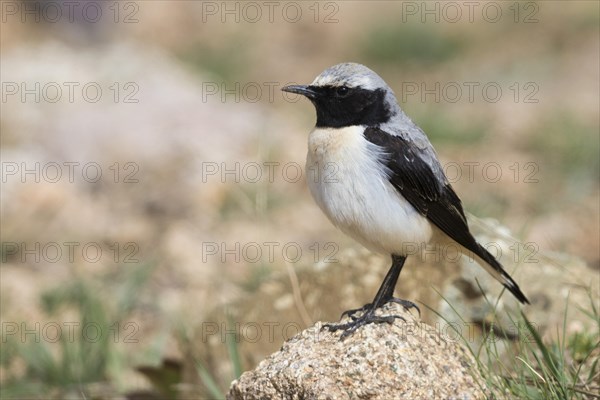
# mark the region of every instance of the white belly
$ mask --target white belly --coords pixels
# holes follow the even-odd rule
[[[382,253],[403,255],[416,244],[428,243],[432,234],[432,227],[428,220],[417,212],[397,191],[389,182],[377,159],[381,156],[381,148],[367,141],[363,135],[364,127],[356,126],[343,128],[317,128],[309,134],[307,164],[307,182],[314,199],[333,224],[371,250]]]

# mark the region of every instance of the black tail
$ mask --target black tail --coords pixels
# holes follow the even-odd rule
[[[530,304],[529,300],[528,300],[512,277],[507,273],[499,262],[487,250],[477,243],[476,242],[477,248],[475,251],[476,255],[483,261],[482,266],[495,278],[501,283],[523,304]]]

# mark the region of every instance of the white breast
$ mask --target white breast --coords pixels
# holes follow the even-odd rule
[[[389,182],[386,173],[378,159],[382,158],[382,149],[366,140],[363,135],[364,127],[360,126],[342,128],[317,128],[309,135],[307,162],[307,179],[310,190],[317,203],[332,223],[373,251],[403,255],[415,244],[427,243],[433,234],[431,224],[406,201]]]

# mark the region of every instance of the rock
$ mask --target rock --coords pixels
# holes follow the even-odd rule
[[[379,313],[400,315],[406,320],[396,319],[393,324],[370,324],[362,327],[349,337],[340,340],[341,333],[322,329],[323,323],[319,322],[286,341],[280,350],[262,361],[255,370],[247,372],[232,383],[226,399],[257,399],[274,398],[297,399],[457,399],[484,399],[485,395],[482,384],[483,380],[470,353],[453,336],[446,336],[446,332],[423,323],[396,304],[389,304]]]

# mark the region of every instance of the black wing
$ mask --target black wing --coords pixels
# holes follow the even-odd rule
[[[499,275],[498,279],[514,294],[517,299],[523,303],[530,303],[514,281],[491,254],[477,242],[470,232],[462,206],[461,201],[449,183],[435,175],[432,168],[421,156],[415,146],[400,136],[391,135],[375,127],[365,129],[364,136],[368,141],[381,147],[388,157],[383,161],[390,172],[389,181],[415,209],[429,220],[456,242],[480,257],[492,267]]]

